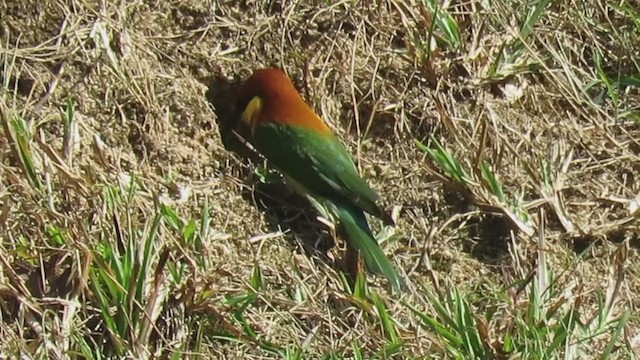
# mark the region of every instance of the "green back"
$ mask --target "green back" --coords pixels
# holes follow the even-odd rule
[[[375,216],[380,216],[380,209],[375,202],[378,196],[360,176],[355,165],[343,144],[332,134],[322,135],[312,130],[298,126],[282,125],[271,122],[257,126],[254,135],[254,145],[275,167],[312,193],[326,198],[351,204]]]

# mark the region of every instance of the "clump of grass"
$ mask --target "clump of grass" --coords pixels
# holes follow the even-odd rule
[[[471,304],[476,295],[461,293],[450,281],[445,281],[445,285],[434,288],[424,283],[422,290],[428,300],[428,311],[410,304],[404,303],[420,320],[422,325],[436,334],[442,343],[446,353],[453,358],[494,358],[509,357],[547,359],[562,357],[570,358],[600,354],[600,358],[618,357],[628,355],[624,348],[616,348],[623,340],[621,331],[628,323],[631,311],[621,309],[617,290],[624,273],[623,264],[626,260],[626,245],[622,245],[614,255],[616,266],[612,271],[606,291],[606,300],[598,302],[594,308],[586,307],[582,286],[575,284],[570,274],[578,271],[576,267],[564,269],[558,274],[550,267],[545,250],[545,241],[542,231],[539,236],[536,268],[528,269],[517,268],[522,254],[518,254],[518,247],[513,243],[510,249],[514,262],[514,272],[526,276],[513,282],[507,286],[489,294],[480,308]],[[602,291],[598,290],[598,300],[605,297]],[[599,350],[593,348],[595,340],[599,342]]]
[[[14,80],[21,74],[16,67],[16,56],[7,51],[0,54],[0,61],[2,64],[3,77],[2,78],[2,89],[0,92],[0,118],[1,119],[5,137],[10,147],[12,156],[15,158],[18,164],[29,184],[35,191],[40,192],[44,190],[41,178],[37,174],[36,166],[37,161],[34,157],[34,153],[32,149],[33,137],[33,129],[23,116],[24,112],[19,107],[15,106],[19,95],[18,88],[18,81]]]
[[[498,211],[513,224],[513,226],[528,235],[532,235],[534,231],[527,211],[519,205],[518,199],[513,197],[507,197],[499,180],[486,161],[482,161],[474,171],[467,170],[454,155],[436,140],[432,138],[432,146],[427,146],[418,141],[417,146],[427,154],[441,171],[441,173],[434,169],[433,174],[437,176],[448,186],[458,191],[466,197],[473,203],[485,210],[493,212]]]
[[[110,354],[123,356],[129,349],[133,349],[136,356],[143,356],[149,343],[152,327],[160,313],[159,308],[163,302],[165,267],[168,260],[169,252],[163,251],[158,241],[159,231],[163,221],[162,214],[157,212],[139,229],[135,228],[130,202],[135,191],[135,177],[127,193],[116,189],[106,189],[104,201],[107,205],[106,211],[112,214],[113,229],[104,235],[94,254],[95,266],[91,267],[90,286],[105,327],[105,333],[111,341],[104,347],[99,347],[97,354]]]

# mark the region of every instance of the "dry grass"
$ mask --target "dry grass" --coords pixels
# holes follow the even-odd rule
[[[438,9],[436,1],[323,2],[255,1],[142,1],[128,2],[32,0],[0,3],[0,115],[3,123],[0,204],[0,357],[47,358],[153,357],[166,358],[510,358],[632,358],[640,349],[638,246],[640,242],[640,54],[640,15],[630,3],[582,2],[465,2]],[[231,151],[233,144],[222,138],[217,124],[228,122],[234,86],[256,68],[274,65],[284,68],[319,114],[346,140],[364,176],[398,214],[397,227],[381,229],[384,249],[412,282],[410,292],[393,296],[382,279],[372,277],[350,290],[339,274],[340,247],[305,202],[288,192],[257,158],[250,160]]]

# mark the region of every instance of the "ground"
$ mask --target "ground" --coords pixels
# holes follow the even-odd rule
[[[271,358],[632,358],[640,349],[638,248],[640,244],[640,60],[640,13],[626,2],[471,2],[401,1],[132,1],[26,1],[0,3],[2,152],[0,205],[0,318],[0,357],[48,357]],[[349,147],[362,174],[394,214],[397,224],[390,228],[371,220],[384,250],[410,282],[406,293],[392,293],[384,279],[370,274],[353,286],[340,274],[344,245],[306,201],[287,189],[277,173],[223,129],[233,121],[237,86],[255,69],[274,66],[286,70],[305,99]]]

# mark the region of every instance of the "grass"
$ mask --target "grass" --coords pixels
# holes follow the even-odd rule
[[[386,0],[375,4],[344,2],[249,2],[245,4],[193,1],[120,4],[76,1],[72,6],[52,2],[0,6],[0,119],[2,123],[0,177],[0,358],[130,358],[442,359],[633,359],[640,350],[638,241],[639,233],[640,63],[635,44],[640,42],[640,15],[631,5],[592,1],[565,3],[545,1],[450,2]],[[226,130],[236,85],[257,67],[281,66],[291,75],[304,97],[348,144],[364,177],[377,189],[397,220],[395,228],[373,223],[384,250],[409,280],[409,291],[393,295],[383,279],[370,275],[351,283],[339,269],[343,245],[305,201],[292,194],[260,158],[236,151]]]

